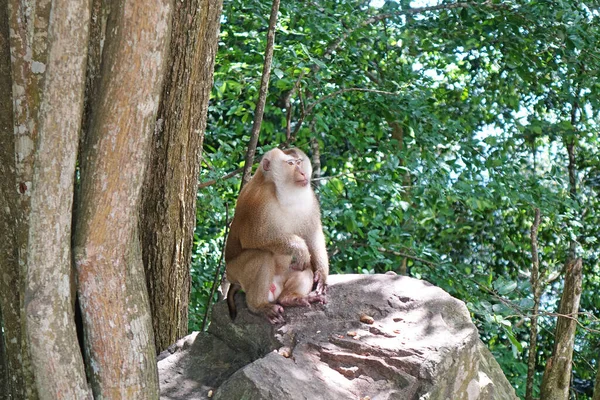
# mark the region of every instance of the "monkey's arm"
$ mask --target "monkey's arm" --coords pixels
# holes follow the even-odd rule
[[[315,229],[313,234],[307,242],[308,249],[311,257],[311,266],[314,273],[314,280],[317,284],[316,291],[319,294],[324,294],[326,290],[326,283],[329,271],[328,257],[326,248],[324,235],[321,227],[319,223],[318,229]]]
[[[291,255],[293,258],[294,269],[302,270],[311,263],[311,258],[308,246],[304,239],[297,235],[279,235],[279,237],[275,237],[274,235],[263,235],[262,241],[259,234],[254,235],[250,235],[242,240],[242,247],[245,249],[257,249],[269,251],[274,254]]]

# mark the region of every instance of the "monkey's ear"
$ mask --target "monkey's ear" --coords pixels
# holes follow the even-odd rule
[[[264,171],[269,171],[270,169],[270,164],[271,164],[270,160],[265,158],[265,159],[262,160],[262,167]]]

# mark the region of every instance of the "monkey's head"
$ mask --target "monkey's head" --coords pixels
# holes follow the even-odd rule
[[[262,158],[260,167],[266,179],[274,182],[276,186],[281,187],[309,188],[310,181],[312,173],[312,167],[309,159],[304,152],[296,148],[286,150],[282,150],[275,148],[266,153]]]

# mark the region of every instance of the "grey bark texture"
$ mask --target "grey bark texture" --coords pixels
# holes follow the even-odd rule
[[[551,358],[547,361],[540,390],[540,398],[546,400],[568,400],[572,368],[572,362],[580,299],[582,288],[582,258],[570,261],[566,269],[565,282],[558,313],[562,316],[558,317],[556,328],[554,349]]]
[[[77,340],[71,296],[71,218],[77,145],[81,122],[89,19],[89,2],[76,0],[53,0],[50,17],[48,34],[49,50],[45,71],[45,83],[42,91],[38,122],[38,137],[36,149],[32,187],[25,297],[26,329],[37,390],[41,399],[53,399],[92,398],[87,385],[82,357]]]
[[[4,324],[11,378],[12,394],[15,399],[37,399],[33,373],[26,335],[24,306],[25,276],[27,261],[30,206],[35,150],[38,126],[37,118],[40,105],[40,90],[43,86],[48,48],[47,38],[51,1],[19,0],[7,0],[11,70],[9,75],[12,82],[12,120],[13,124],[12,137],[6,142],[7,150],[11,150],[13,160],[7,164],[9,169],[14,169],[14,180],[8,175],[13,190],[8,194],[11,202],[16,192],[17,207],[10,210],[14,225],[14,229],[2,232],[2,236],[13,235],[9,240],[14,244],[13,250],[17,256],[14,263],[11,255],[8,259],[7,269],[3,270],[3,280],[10,289],[2,295]]]
[[[600,400],[600,355],[597,361],[597,371],[594,388],[594,392],[593,395],[592,400]]]
[[[222,0],[185,0],[175,2],[169,59],[156,127],[150,149],[150,158],[144,184],[140,231],[156,348],[160,352],[188,333],[188,312],[190,285],[190,265],[194,231],[196,224],[196,201],[203,139],[205,130],[209,98],[213,82],[214,62],[218,44]]]
[[[92,107],[98,92],[99,88],[102,57],[102,53],[106,37],[106,27],[110,10],[110,2],[105,0],[91,0],[91,18],[89,31],[89,40],[87,54],[86,79],[85,92],[85,102],[83,119],[82,124],[82,131],[80,137],[80,143],[85,143],[87,132],[89,132]]]
[[[13,398],[21,398],[23,379],[19,355],[20,351],[20,293],[13,289],[19,282],[19,268],[16,238],[16,221],[19,215],[18,206],[17,182],[15,167],[15,144],[13,130],[12,84],[10,66],[10,55],[7,1],[0,0],[0,177],[0,205],[0,272],[0,321],[5,327],[4,331],[0,331],[0,393],[4,393]]]
[[[79,296],[84,324],[86,362],[95,398],[153,399],[158,397],[158,388],[155,349],[138,231],[141,188],[162,85],[170,35],[172,4],[170,0],[151,0],[141,4],[135,1],[113,2],[106,30],[106,40],[102,54],[101,75],[97,93],[93,100],[90,126],[81,163],[81,184],[74,237]]]
[[[10,388],[9,377],[8,373],[9,371],[6,349],[4,334],[3,330],[0,330],[0,393],[7,393],[6,398],[11,394],[12,389]],[[2,320],[2,309],[0,306],[0,323]]]
[[[183,339],[158,358],[162,400],[220,399],[311,399],[344,400],[348,399],[463,400],[517,400],[516,395],[495,359],[481,341],[465,305],[442,290],[426,282],[401,276],[379,275],[329,275],[328,303],[307,308],[285,308],[286,324],[272,327],[264,318],[249,313],[241,296],[237,298],[238,314],[235,324],[230,321],[225,301],[215,304],[211,326],[207,333],[193,334]]]

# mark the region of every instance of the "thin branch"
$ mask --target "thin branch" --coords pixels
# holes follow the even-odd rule
[[[291,105],[289,101],[290,99],[286,97],[285,100],[289,102],[284,105],[285,106],[287,110],[286,121],[286,138],[289,143],[291,136],[291,125],[292,109]]]
[[[401,257],[405,257],[413,260],[418,261],[430,266],[435,267],[439,266],[437,263],[430,261],[424,259],[417,256],[414,256],[406,253],[384,248],[385,247],[377,247],[377,251],[384,253],[390,254]],[[368,247],[369,245],[365,243],[354,243],[353,246],[364,247]]]
[[[251,137],[246,156],[246,162],[244,166],[242,182],[242,188],[251,178],[252,167],[263,117],[269,83],[273,53],[276,23],[280,0],[273,0],[269,24],[263,69],[258,99],[255,111],[254,121],[251,133]]]
[[[198,188],[201,189],[211,186],[217,183],[217,181],[221,181],[229,179],[235,176],[244,170],[244,168],[239,168],[225,175],[217,180],[214,179],[203,182],[199,184]]]
[[[315,102],[306,108],[306,114],[310,114],[313,108],[323,102],[331,98],[343,93],[355,91],[362,92],[374,93],[378,94],[396,96],[400,94],[397,92],[391,92],[374,89],[362,88],[344,88],[346,89],[341,89],[320,98]]]
[[[323,59],[329,59],[334,52],[356,31],[370,25],[387,19],[404,15],[413,15],[433,11],[447,10],[472,7],[480,7],[484,6],[496,9],[508,8],[508,6],[501,4],[493,4],[492,0],[488,0],[482,3],[470,2],[462,2],[450,4],[442,4],[433,6],[425,7],[410,8],[387,14],[381,14],[368,18],[353,29],[348,30],[331,43],[320,58]],[[302,81],[308,73],[314,74],[320,70],[320,65],[314,62],[308,71],[302,70],[298,76],[293,88],[288,93],[284,101],[285,106],[291,108],[291,98],[299,91]],[[292,136],[292,138],[288,139],[288,143],[293,141],[295,134],[297,134],[307,114],[302,114]]]
[[[336,39],[327,49],[323,55],[323,58],[328,58],[339,48],[341,44],[346,42],[346,39],[356,31],[360,29],[380,21],[391,18],[406,15],[413,15],[431,11],[447,10],[452,9],[465,8],[480,5],[476,3],[463,2],[459,3],[434,5],[436,6],[411,8],[400,10],[394,13],[386,14],[380,14],[369,18],[353,29],[346,32]],[[487,5],[492,2],[487,1],[481,5]]]
[[[367,19],[353,29],[351,29],[344,33],[331,43],[323,54],[322,59],[327,59],[339,48],[341,44],[346,42],[347,38],[353,34],[357,30],[377,22],[390,18],[405,15],[413,15],[426,12],[463,8],[474,6],[491,6],[492,4],[491,0],[489,0],[481,4],[469,2],[463,2],[451,4],[443,4],[434,6],[424,7],[410,8],[389,14],[380,14]],[[301,84],[302,79],[306,76],[306,72],[302,71],[299,76],[293,88],[288,94],[288,101],[297,92]],[[320,71],[320,66],[316,64],[313,64],[310,69],[311,74]]]
[[[340,94],[354,91],[372,93],[395,96],[400,94],[397,92],[391,92],[374,89],[362,88],[344,88],[324,96],[320,98],[316,101],[304,109],[304,106],[301,114],[297,124],[296,125],[293,134],[291,135],[292,139],[295,139],[306,117],[311,114],[314,108],[315,107],[323,102]]]
[[[206,307],[201,329],[201,333],[205,331],[208,315],[212,307],[213,300],[219,278],[221,274],[221,270],[224,258],[225,251],[225,247],[228,235],[229,229],[229,210],[228,203],[225,203],[226,212],[225,225],[225,233],[221,250],[221,255],[215,273],[212,286],[210,295],[207,300]]]
[[[459,271],[454,270],[458,275],[474,284],[478,288],[489,294],[507,307],[513,310],[516,314],[507,317],[515,317],[536,319],[541,316],[557,317],[561,317],[575,321],[584,330],[591,333],[600,333],[600,329],[596,329],[583,325],[576,316],[580,315],[584,315],[591,319],[593,323],[600,323],[600,319],[588,312],[574,312],[569,314],[558,312],[538,312],[534,314],[527,313],[528,310],[501,296],[494,290],[486,286],[469,276]],[[381,252],[401,257],[406,257],[423,263],[431,267],[440,268],[441,264],[402,252],[380,247],[376,249]],[[354,243],[351,245],[358,247],[367,247],[367,243]],[[551,335],[553,334],[549,329],[542,328]]]
[[[384,247],[379,247],[377,250],[384,253],[392,254],[396,256],[403,257],[417,261],[421,262],[427,265],[432,266],[434,267],[438,265],[434,262],[432,262],[416,256],[410,255],[406,253],[396,251],[383,248]]]
[[[535,316],[531,317],[530,336],[530,342],[528,358],[528,370],[526,384],[526,393],[525,400],[533,400],[533,389],[536,361],[538,324],[537,317],[541,297],[538,250],[538,243],[537,236],[540,223],[540,212],[539,208],[535,208],[535,215],[530,234],[531,239],[532,267],[530,280],[532,287],[534,299],[533,313]]]
[[[365,170],[363,171],[356,171],[338,174],[339,175],[333,175],[315,178],[312,179],[313,182],[324,180],[334,179],[337,178],[352,175],[362,174],[369,173],[377,173],[382,171],[376,170]]]

